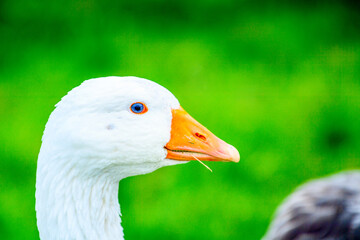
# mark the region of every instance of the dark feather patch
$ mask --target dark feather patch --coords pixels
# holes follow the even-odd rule
[[[318,180],[312,181],[298,188],[293,194],[289,196],[279,208],[266,236],[263,238],[266,240],[360,240],[360,172],[353,171]]]

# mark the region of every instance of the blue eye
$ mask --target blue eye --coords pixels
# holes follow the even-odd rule
[[[142,114],[146,112],[147,112],[148,109],[147,108],[145,104],[140,102],[135,102],[137,103],[133,103],[130,108],[131,111],[136,114]]]

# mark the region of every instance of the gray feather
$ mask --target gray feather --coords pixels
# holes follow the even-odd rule
[[[269,228],[264,240],[360,240],[360,171],[345,172],[321,179],[311,181],[297,188],[283,203],[276,212],[274,219]]]

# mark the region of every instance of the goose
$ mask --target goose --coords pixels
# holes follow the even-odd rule
[[[146,79],[134,77],[105,77],[87,80],[73,89],[57,103],[46,124],[38,158],[36,178],[36,215],[40,239],[45,240],[115,240],[124,239],[120,215],[120,206],[118,200],[118,191],[119,181],[127,177],[149,173],[161,167],[185,163],[191,160],[238,162],[240,158],[237,149],[218,138],[194,119],[180,106],[179,102],[171,92],[156,83]]]
[[[263,240],[360,240],[360,171],[352,170],[354,171],[347,171],[324,178],[311,181],[299,187],[295,192],[285,199],[276,212],[275,217],[268,230]]]

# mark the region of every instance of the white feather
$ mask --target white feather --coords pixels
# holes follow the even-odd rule
[[[72,90],[57,104],[47,123],[42,140],[42,144],[38,159],[36,187],[36,202],[37,222],[41,240],[100,239],[123,239],[118,198],[118,183],[121,179],[134,175],[149,173],[161,167],[181,163],[177,161],[167,160],[164,145],[170,140],[171,120],[171,109],[179,108],[179,102],[169,91],[157,84],[148,80],[134,77],[108,77],[88,80]],[[135,102],[142,102],[146,104],[149,110],[146,114],[135,114],[130,111],[130,105]]]

